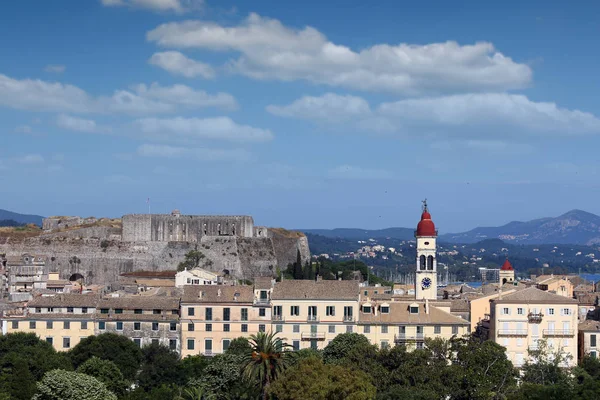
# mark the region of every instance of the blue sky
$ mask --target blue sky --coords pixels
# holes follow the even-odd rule
[[[448,232],[560,214],[576,207],[600,214],[599,144],[600,118],[597,39],[600,33],[600,4],[592,1],[571,6],[564,2],[450,2],[416,2],[312,1],[87,0],[19,1],[0,5],[0,134],[2,138],[0,157],[1,208],[45,215],[117,216],[147,211],[146,199],[150,197],[152,212],[169,212],[176,207],[186,214],[250,214],[257,224],[298,228],[414,226],[418,220],[421,200],[426,197],[440,231]]]

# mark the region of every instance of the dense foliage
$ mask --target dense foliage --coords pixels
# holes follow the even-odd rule
[[[295,352],[289,350],[285,340],[274,334],[261,333],[246,339],[235,339],[226,353],[209,358],[198,355],[182,359],[167,347],[152,345],[140,349],[122,336],[106,334],[84,340],[67,354],[58,353],[48,344],[32,334],[17,333],[0,336],[0,399],[63,399],[182,400],[271,399],[287,400],[314,399],[333,400],[342,399],[497,400],[552,399],[583,400],[600,398],[600,360],[585,357],[576,368],[562,368],[565,354],[549,349],[543,341],[530,353],[531,361],[526,362],[520,374],[506,357],[505,349],[496,343],[468,337],[449,340],[427,340],[422,348],[409,350],[403,346],[380,349],[360,334],[348,333],[339,335],[322,350],[305,349]]]

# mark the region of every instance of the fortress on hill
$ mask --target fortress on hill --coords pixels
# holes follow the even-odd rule
[[[120,274],[137,270],[156,271],[175,270],[189,250],[200,250],[205,256],[202,267],[217,273],[226,272],[237,278],[248,279],[258,276],[275,275],[277,267],[285,269],[288,264],[295,262],[299,251],[303,263],[311,258],[307,238],[303,233],[277,228],[255,226],[252,216],[223,216],[183,215],[177,209],[170,214],[135,214],[125,215],[120,219],[65,217],[48,217],[43,222],[43,234],[24,238],[9,235],[0,237],[0,252],[12,256],[19,256],[26,253],[44,257],[46,261],[46,272],[58,272],[61,279],[68,279],[75,274],[83,275],[86,284],[106,284],[117,281]]]

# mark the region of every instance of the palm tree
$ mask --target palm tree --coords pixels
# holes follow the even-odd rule
[[[246,377],[260,386],[263,399],[267,400],[267,390],[270,384],[278,378],[287,367],[291,365],[293,352],[287,350],[293,346],[283,342],[283,338],[276,338],[277,332],[268,333],[260,332],[255,335],[250,336],[249,341],[252,351],[244,357],[243,367],[243,372]]]

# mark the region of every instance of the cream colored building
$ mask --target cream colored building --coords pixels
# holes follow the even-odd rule
[[[589,355],[594,358],[599,358],[600,354],[600,322],[593,320],[587,320],[579,324],[578,330],[579,332],[579,349],[578,354],[580,361],[585,356]]]
[[[185,286],[181,304],[181,320],[182,356],[201,354],[209,356],[222,353],[226,350],[233,339],[240,337],[247,337],[260,331],[265,332],[270,331],[271,319],[271,307],[269,301],[262,301],[254,296],[254,288],[250,286],[233,286],[219,285],[217,286]]]
[[[577,312],[578,306],[576,300],[531,287],[490,300],[490,327],[489,338],[506,348],[507,356],[515,366],[521,367],[528,357],[528,350],[536,348],[540,339],[547,340],[549,346],[555,350],[560,348],[572,357],[568,365],[572,366],[577,364]]]
[[[50,342],[57,351],[67,351],[78,344],[82,339],[94,334],[94,325],[96,306],[99,298],[95,295],[69,294],[58,294],[56,295],[34,297],[27,305],[23,314],[6,316],[3,320],[3,333],[26,332],[34,333],[43,340]]]
[[[286,280],[275,284],[271,298],[273,315],[272,330],[276,332],[297,350],[305,348],[322,349],[336,336],[341,333],[356,332],[360,294],[359,281],[345,281],[323,280]]]
[[[537,277],[536,282],[538,289],[544,290],[562,296],[570,298],[574,298],[574,287],[573,283],[569,280],[567,276],[544,275]]]
[[[515,288],[510,290],[508,290],[477,298],[473,298],[469,300],[470,326],[470,331],[475,332],[477,325],[487,318],[490,314],[490,300],[496,299],[500,296],[505,296],[515,292]]]
[[[193,269],[180,271],[175,275],[175,286],[180,288],[186,285],[216,285],[221,283],[222,279],[219,275],[213,272],[198,268]]]

